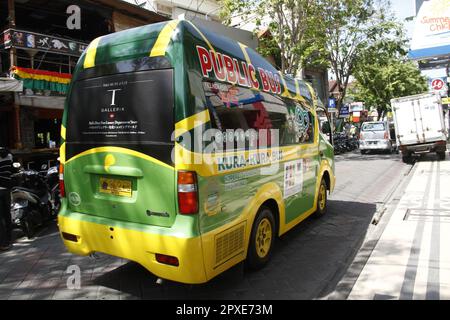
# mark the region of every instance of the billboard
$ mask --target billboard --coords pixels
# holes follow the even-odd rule
[[[416,18],[415,27],[411,45],[411,49],[408,56],[413,59],[421,59],[450,54],[450,6],[448,0],[429,0],[423,2]]]

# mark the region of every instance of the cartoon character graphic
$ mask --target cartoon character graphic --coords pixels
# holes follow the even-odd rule
[[[53,48],[60,50],[63,48],[66,49],[68,49],[68,46],[66,45],[61,41],[57,39],[53,39],[52,41],[51,39],[51,42],[53,46]]]
[[[14,32],[13,36],[14,40],[14,42],[15,42],[17,46],[24,46],[24,34],[21,32]]]
[[[35,46],[35,36],[32,34],[28,34],[26,37],[26,46],[29,48],[34,48]]]
[[[73,42],[69,42],[69,47],[71,51],[75,51],[77,47],[77,44]]]
[[[38,45],[41,47],[50,48],[50,44],[48,43],[49,39],[49,37],[46,37],[38,40]]]

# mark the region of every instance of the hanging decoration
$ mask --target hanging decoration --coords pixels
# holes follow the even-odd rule
[[[54,91],[66,94],[72,77],[72,75],[67,73],[61,73],[43,70],[39,70],[14,66],[13,66],[11,70],[14,77],[18,80],[23,81],[23,87],[34,90],[47,90]]]

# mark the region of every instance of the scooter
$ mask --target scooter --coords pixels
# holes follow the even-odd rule
[[[24,170],[19,163],[14,163],[13,166],[17,172],[12,175],[14,183],[11,192],[11,216],[13,224],[21,229],[28,238],[33,237],[36,228],[53,219],[57,213],[55,210],[55,201],[52,201],[52,197],[49,186],[47,176],[52,176],[55,174],[53,168],[49,175],[49,170],[45,170],[46,174],[33,170]]]
[[[61,204],[60,192],[59,183],[59,157],[56,165],[49,167],[48,170],[44,171],[46,184],[48,189],[50,193],[50,201],[52,205],[52,215],[55,216],[58,214]]]

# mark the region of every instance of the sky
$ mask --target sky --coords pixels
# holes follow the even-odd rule
[[[407,33],[409,38],[412,38],[413,33],[414,29],[414,21],[406,22],[403,20],[408,17],[415,16],[415,0],[391,0],[392,9],[393,9],[395,15],[400,21],[404,22]]]

